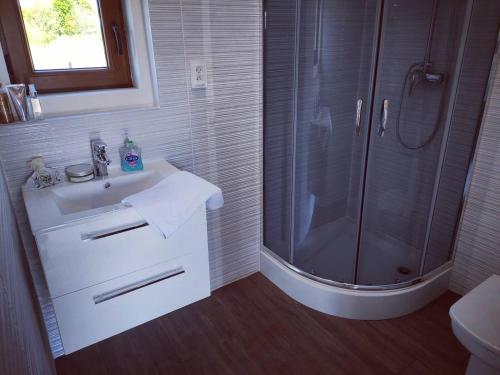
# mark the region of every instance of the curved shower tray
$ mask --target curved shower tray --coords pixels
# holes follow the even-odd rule
[[[306,273],[298,269],[274,255],[272,251],[263,246],[261,253],[261,272],[272,282],[292,298],[306,306],[324,313],[345,318],[364,320],[377,320],[395,318],[417,311],[448,290],[452,261],[448,262],[436,270],[414,281],[401,285],[397,289],[392,286],[383,286],[375,288],[347,284],[335,283]]]

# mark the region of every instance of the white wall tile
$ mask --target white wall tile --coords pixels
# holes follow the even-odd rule
[[[464,294],[493,274],[500,274],[500,61],[498,61],[496,74],[486,109],[482,127],[476,151],[472,174],[471,184],[463,212],[461,226],[458,234],[454,266],[451,282],[451,289],[460,294]]]
[[[112,160],[118,162],[118,147],[122,144],[123,129],[128,129],[129,135],[142,147],[144,159],[165,158],[179,168],[194,172],[221,187],[226,195],[224,209],[209,214],[209,240],[212,288],[216,288],[257,271],[259,267],[260,225],[260,186],[261,88],[260,84],[261,28],[261,1],[217,0],[150,0],[150,16],[160,96],[160,108],[55,119],[33,124],[24,124],[0,127],[0,155],[8,186],[44,315],[54,354],[62,354],[62,347],[39,261],[28,226],[20,190],[21,185],[30,174],[25,161],[36,155],[43,155],[51,166],[62,168],[69,164],[90,161],[89,137],[92,132],[99,132],[103,140],[108,143]],[[190,58],[206,58],[209,74],[209,86],[206,92],[191,92],[188,70]]]

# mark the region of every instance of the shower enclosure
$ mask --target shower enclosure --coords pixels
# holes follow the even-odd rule
[[[360,289],[393,289],[415,284],[433,271],[449,264],[469,166],[480,121],[499,29],[500,1],[472,0],[265,0],[264,20],[264,246],[283,264],[302,275],[330,285]]]

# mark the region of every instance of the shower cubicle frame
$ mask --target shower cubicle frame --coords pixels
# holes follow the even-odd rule
[[[362,319],[368,318],[379,319],[401,315],[410,312],[397,307],[391,312],[381,307],[381,313],[367,316],[336,311],[331,313],[328,301],[318,301],[311,286],[323,287],[334,287],[331,291],[335,301],[338,301],[338,296],[347,296],[351,292],[359,297],[374,296],[373,292],[390,293],[385,296],[390,296],[403,290],[411,294],[416,291],[422,295],[422,306],[447,289],[449,273],[452,265],[457,232],[462,215],[463,204],[467,195],[470,183],[470,173],[478,135],[479,125],[476,132],[468,166],[467,176],[454,229],[453,240],[448,259],[444,264],[424,275],[424,270],[440,180],[441,173],[443,166],[461,72],[469,29],[475,0],[467,0],[465,11],[464,27],[462,31],[455,67],[456,72],[451,83],[451,99],[448,104],[432,197],[427,220],[426,231],[418,276],[410,280],[395,284],[377,285],[362,285],[326,279],[309,273],[293,265],[295,180],[296,153],[292,152],[290,210],[290,232],[289,261],[285,260],[263,245],[261,260],[263,273],[290,295],[303,303],[324,312],[347,317]],[[389,0],[378,0],[376,33],[375,52],[372,59],[371,80],[369,91],[370,105],[370,112],[374,111],[375,92],[384,18],[384,7]],[[372,123],[373,113],[370,113],[368,127],[370,133],[366,138],[361,190],[354,270],[354,280],[358,279],[361,228],[366,179],[366,171],[371,133],[375,131]],[[292,149],[296,150],[297,116],[297,90],[293,90],[293,109]],[[295,51],[298,51],[300,40],[300,9],[302,0],[295,0],[296,13],[295,42]],[[265,36],[267,25],[266,0],[263,1],[263,45],[265,45]],[[294,83],[298,82],[298,53],[294,53]],[[432,284],[427,293],[422,289],[423,284]],[[355,305],[364,310],[366,300]],[[482,122],[484,111],[484,105],[478,121]],[[287,270],[294,274],[286,275],[279,275]],[[264,49],[263,56],[263,64],[267,63]],[[409,302],[408,307],[412,309],[413,304]],[[302,285],[297,277],[303,278]],[[312,304],[305,301],[312,298]],[[488,92],[488,88],[484,92],[485,98]],[[497,52],[493,59],[499,58]],[[264,163],[267,155],[264,151]],[[314,37],[317,44],[318,35]],[[316,0],[319,4],[324,0]],[[266,128],[264,124],[264,138]]]

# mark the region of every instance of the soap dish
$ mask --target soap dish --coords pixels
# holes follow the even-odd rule
[[[78,164],[66,167],[65,170],[69,182],[77,183],[80,182],[84,182],[92,180],[95,178],[93,165],[85,163],[83,164]]]

